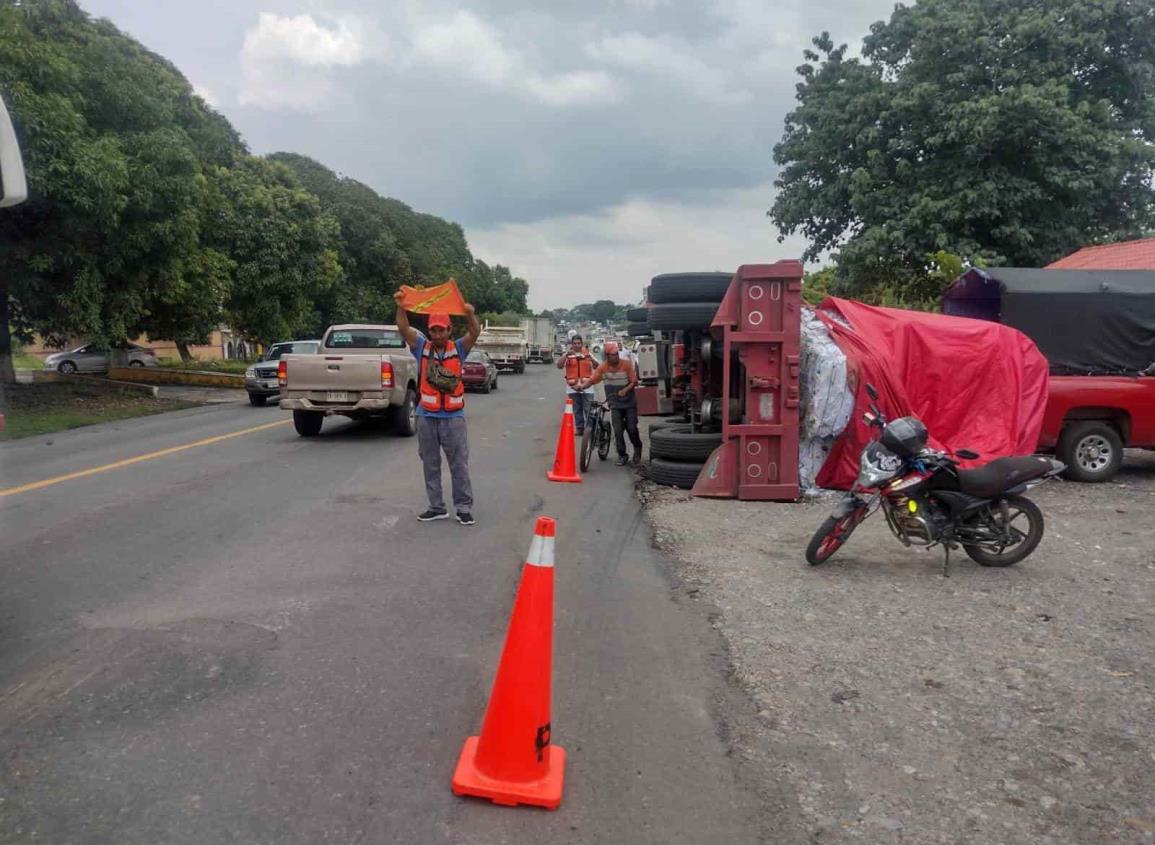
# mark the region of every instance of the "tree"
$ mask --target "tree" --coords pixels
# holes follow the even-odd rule
[[[198,260],[198,231],[204,187],[203,161],[226,165],[244,148],[225,120],[208,109],[174,68],[104,22],[92,21],[70,0],[43,0],[33,3],[0,3],[0,86],[11,109],[25,157],[30,193],[28,202],[0,216],[0,321],[25,340],[33,330],[46,334],[78,334],[104,341],[124,340],[153,319],[177,332],[197,332],[184,322],[201,320],[203,297],[191,304],[191,316],[181,314],[184,292],[205,276],[206,264]],[[7,333],[0,331],[0,381],[13,379]]]
[[[343,275],[338,253],[340,229],[336,219],[322,211],[319,199],[300,185],[292,171],[285,165],[250,156],[232,168],[217,168],[211,175],[203,242],[232,261],[231,285],[223,310],[232,328],[265,344],[316,332],[323,328],[315,305],[341,283]]]
[[[813,40],[816,51],[806,51],[797,98],[773,157],[782,166],[771,216],[783,235],[799,232],[810,238],[807,260],[835,250],[840,288],[857,294],[891,285],[918,300],[937,295],[933,255],[946,251],[969,261],[1039,267],[1089,242],[1136,236],[1155,223],[1155,82],[1155,7],[1131,0],[1065,0],[1041,4],[1027,0],[921,0],[915,6],[897,7],[889,22],[877,22],[864,42],[863,59],[846,59],[846,46],[835,47],[826,33]]]

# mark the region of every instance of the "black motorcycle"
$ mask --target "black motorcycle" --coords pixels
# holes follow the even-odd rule
[[[876,404],[878,396],[874,386],[865,386],[872,401],[862,420],[877,433],[860,457],[860,473],[852,489],[814,535],[805,553],[810,565],[820,565],[831,557],[866,517],[881,508],[892,533],[906,546],[944,547],[944,575],[949,575],[950,551],[961,546],[968,556],[983,566],[1005,567],[1015,564],[1033,553],[1044,535],[1044,519],[1039,507],[1021,494],[1065,470],[1064,463],[1044,457],[1003,457],[976,469],[961,469],[952,455],[927,448],[927,427],[914,416],[902,417],[888,422]],[[974,460],[981,456],[971,451],[961,449],[954,453],[959,459]]]

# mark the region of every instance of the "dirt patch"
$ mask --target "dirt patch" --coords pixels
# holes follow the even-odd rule
[[[790,782],[813,843],[1155,843],[1155,523],[1155,455],[1134,453],[1116,484],[1049,483],[1032,492],[1047,519],[1047,534],[1034,556],[1009,569],[984,569],[960,554],[952,558],[952,578],[941,576],[941,551],[904,550],[879,518],[869,520],[827,565],[808,568],[802,552],[833,500],[792,505],[692,499],[687,493],[641,484],[639,491],[652,522],[655,543],[676,560],[675,576],[683,597],[715,608],[714,623],[728,642],[734,677],[748,695],[750,712],[737,720],[734,745],[764,776]]]
[[[135,392],[110,389],[95,383],[48,382],[41,383],[6,385],[0,399],[0,410],[5,416],[4,430],[0,434],[0,440],[10,440],[64,430],[97,423],[194,407],[199,403],[180,399],[156,398]]]

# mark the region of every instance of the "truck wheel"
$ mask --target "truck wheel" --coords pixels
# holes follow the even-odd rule
[[[725,296],[733,274],[725,273],[673,273],[656,276],[652,279],[649,289],[649,300],[651,304],[703,302],[720,303]]]
[[[694,432],[689,425],[677,425],[650,430],[650,457],[683,462],[705,462],[722,441],[722,433],[712,433]]]
[[[266,405],[267,397],[262,394],[249,393],[248,397],[250,404],[256,407],[262,407]]]
[[[685,489],[692,489],[704,464],[700,463],[686,463],[670,461],[659,459],[651,459],[648,469],[648,477],[657,484]]]
[[[1065,427],[1059,441],[1057,452],[1059,459],[1068,466],[1064,476],[1072,480],[1087,483],[1095,483],[1109,480],[1119,471],[1123,456],[1123,441],[1117,429],[1109,423],[1098,421],[1078,421],[1069,424]]]
[[[318,435],[322,428],[324,420],[324,413],[312,411],[293,410],[293,417],[294,426],[298,434],[303,437],[312,437]]]
[[[708,330],[719,307],[715,302],[679,302],[654,305],[649,309],[648,328],[660,330]]]
[[[417,394],[411,387],[406,393],[404,403],[393,410],[392,426],[393,432],[399,436],[408,437],[415,436],[417,429]]]

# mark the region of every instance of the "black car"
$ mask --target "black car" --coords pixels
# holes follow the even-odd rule
[[[251,404],[255,406],[264,406],[269,397],[278,396],[280,391],[278,380],[278,361],[282,356],[292,354],[314,354],[319,350],[320,340],[300,340],[273,344],[258,362],[245,371],[245,386]]]

